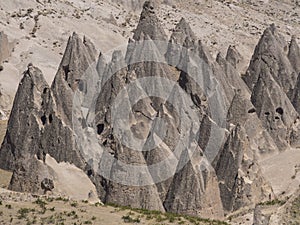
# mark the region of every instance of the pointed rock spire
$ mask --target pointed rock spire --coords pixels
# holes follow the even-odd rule
[[[145,40],[148,36],[151,40],[166,41],[167,39],[165,32],[161,26],[161,23],[155,14],[155,6],[154,2],[151,0],[145,2],[143,8],[140,19],[139,23],[134,33],[133,39],[136,41],[141,41]]]
[[[280,86],[286,94],[290,97],[291,92],[293,89],[296,82],[297,77],[293,68],[290,63],[289,59],[287,57],[287,51],[288,47],[283,37],[279,33],[276,28],[274,24],[273,24],[265,30],[258,44],[255,49],[254,55],[253,55],[248,69],[246,73],[243,78],[246,83],[251,91],[252,91],[259,77],[263,70],[268,69],[270,72],[270,74]]]
[[[297,37],[293,36],[292,37],[289,47],[288,57],[291,63],[291,64],[298,75],[300,72],[300,49],[297,43],[296,38]]]
[[[249,141],[245,129],[238,124],[232,130],[223,148],[220,153],[220,156],[215,168],[219,183],[221,197],[224,208],[225,211],[229,212],[237,210],[244,206],[257,203],[268,199],[269,194],[273,191],[264,179],[261,171],[256,159],[255,152],[251,150]]]
[[[59,115],[60,115],[66,124],[71,124],[72,120],[72,104],[74,91],[78,88],[78,84],[84,76],[88,71],[89,67],[94,63],[95,59],[95,49],[92,43],[91,43],[86,37],[84,41],[74,32],[70,38],[69,38],[67,46],[62,60],[57,73],[51,87]]]
[[[236,89],[241,91],[243,94],[245,96],[249,98],[250,98],[250,91],[245,83],[241,78],[240,75],[237,70],[229,61],[224,59],[220,53],[217,56],[216,60],[219,65],[223,70],[226,77],[226,80],[231,87],[232,85],[232,89]]]
[[[35,157],[38,153],[40,146],[40,140],[41,134],[46,122],[44,115],[44,99],[47,95],[47,91],[49,87],[41,71],[37,68],[30,64],[19,85],[8,124],[8,128],[2,145],[0,151],[0,165],[2,169],[10,170],[13,171],[13,177],[10,184],[11,190],[36,193],[40,190],[40,182],[43,176],[46,176],[45,171],[37,161]]]
[[[180,59],[181,53],[183,46],[187,39],[188,40],[196,40],[196,37],[189,25],[184,18],[182,18],[173,31],[169,41],[168,48],[167,52],[165,56],[169,65],[176,66],[178,65]]]
[[[235,95],[233,98],[228,111],[227,117],[228,127],[240,125],[244,129],[248,137],[250,144],[259,157],[263,158],[269,155],[269,153],[273,154],[274,152],[278,152],[278,148],[269,134],[262,125],[262,124],[258,117],[256,113],[256,108],[254,107],[249,99],[248,95],[245,95],[242,90],[239,89],[235,91]]]
[[[243,59],[242,55],[238,52],[235,46],[230,45],[228,48],[226,56],[226,60],[236,69],[240,66],[239,65]]]
[[[184,42],[187,37],[191,40],[196,40],[196,37],[189,24],[184,18],[181,18],[181,19],[173,31],[172,36],[171,34],[171,39],[175,41],[175,43],[180,44],[178,45],[183,45]]]
[[[287,96],[278,84],[270,74],[269,68],[264,69],[266,70],[262,70],[257,82],[254,87],[251,98],[251,100],[256,109],[256,113],[261,120],[264,126],[273,138],[279,149],[286,149],[289,145],[289,133],[292,126],[296,120],[298,116],[298,114],[291,103]]]
[[[221,219],[224,217],[224,213],[220,198],[219,190],[215,173],[212,167],[207,165],[206,167],[203,161],[203,151],[198,147],[196,148],[193,154],[189,155],[188,150],[182,152],[178,166],[179,169],[183,164],[185,166],[177,172],[174,177],[164,205],[167,211],[176,213],[192,215],[207,218]]]
[[[30,65],[28,69],[24,74],[16,94],[10,118],[8,124],[8,128],[0,152],[0,164],[3,169],[13,170],[17,164],[25,158],[29,158],[38,150],[38,142],[40,129],[43,127],[43,115],[42,104],[43,100],[41,96],[45,90],[49,89],[48,85],[43,76],[41,71],[37,68]],[[26,146],[30,146],[29,150]]]

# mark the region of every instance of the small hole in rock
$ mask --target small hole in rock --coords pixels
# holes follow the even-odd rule
[[[104,130],[104,124],[98,124],[97,127],[97,134],[100,135]]]
[[[276,109],[276,112],[281,115],[283,115],[284,111],[281,107],[280,107]]]
[[[274,118],[277,120],[281,119],[277,116]]]
[[[42,120],[43,125],[45,125],[47,120],[46,116],[45,115],[41,117],[41,122]]]
[[[249,110],[248,113],[255,113],[257,111],[255,110],[257,109],[253,108]]]
[[[270,112],[265,112],[266,117],[267,116],[270,115]]]
[[[51,113],[49,116],[49,123],[52,123],[53,119],[53,117]]]
[[[87,175],[90,176],[94,175],[93,174],[93,171],[91,169],[87,171]]]

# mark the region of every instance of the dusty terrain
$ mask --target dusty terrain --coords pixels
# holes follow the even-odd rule
[[[1,225],[12,224],[65,224],[97,224],[95,225],[104,224],[116,225],[127,224],[136,224],[155,225],[162,224],[166,225],[177,224],[182,224],[215,225],[222,224],[226,225],[227,223],[219,221],[214,221],[206,219],[202,219],[193,217],[170,214],[165,214],[155,211],[151,211],[134,209],[130,209],[125,207],[109,206],[105,206],[101,204],[92,204],[87,201],[76,201],[61,197],[42,197],[32,196],[28,194],[24,194],[9,192],[3,189],[0,189],[0,221]]]
[[[0,0],[0,27],[7,35],[14,48],[11,56],[4,65],[4,70],[0,72],[0,76],[2,88],[2,93],[9,95],[10,99],[4,109],[6,112],[10,111],[11,103],[22,73],[30,62],[42,69],[44,75],[49,83],[53,80],[69,35],[74,31],[93,40],[97,48],[109,56],[114,49],[126,44],[138,21],[139,7],[134,7],[129,4],[124,8],[120,3],[125,1],[119,1],[91,0],[82,1],[76,0],[27,1],[15,0],[10,1]],[[261,34],[269,24],[274,23],[278,26],[282,34],[286,36],[296,35],[299,41],[300,33],[299,16],[300,10],[294,1],[219,1],[215,0],[207,1],[184,1],[174,0],[160,6],[158,14],[168,34],[181,17],[185,17],[199,38],[207,45],[214,56],[220,51],[224,55],[229,45],[235,45],[244,57],[245,61],[240,70],[243,74]],[[138,2],[137,6],[141,5],[142,0]]]

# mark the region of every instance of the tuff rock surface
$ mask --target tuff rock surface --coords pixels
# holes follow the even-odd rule
[[[63,58],[51,87],[46,82],[40,70],[32,65],[28,66],[18,89],[5,138],[0,151],[0,167],[14,172],[10,187],[14,190],[40,193],[43,180],[54,179],[53,174],[45,163],[48,154],[58,162],[68,162],[85,171],[96,187],[100,199],[104,202],[142,208],[222,219],[224,215],[245,206],[252,206],[269,198],[273,193],[258,163],[260,158],[299,143],[299,74],[298,62],[299,48],[293,38],[289,48],[274,26],[267,28],[256,48],[246,75],[242,79],[237,69],[243,57],[231,46],[224,59],[220,53],[215,60],[202,42],[197,38],[184,18],[178,23],[169,40],[155,12],[155,4],[150,0],[144,4],[139,23],[125,53],[116,49],[108,62],[101,52],[96,62],[97,50],[86,37],[82,41],[76,33],[70,37]]]
[[[0,33],[0,66],[10,55],[11,50],[10,47],[10,43],[9,43],[7,35],[2,31]]]

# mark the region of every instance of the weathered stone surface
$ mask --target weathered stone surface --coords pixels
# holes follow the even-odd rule
[[[184,167],[178,170],[174,177],[164,205],[167,211],[192,215],[198,215],[204,217],[221,219],[223,216],[223,208],[220,199],[219,190],[217,187],[217,179],[213,168],[209,166],[205,166],[202,150],[199,147],[193,152],[189,154],[188,150],[183,152],[180,158],[178,165],[179,169],[182,165]],[[187,159],[188,163],[185,162]]]
[[[1,168],[15,171],[11,183],[11,188],[18,191],[26,191],[39,192],[41,180],[47,177],[47,168],[43,168],[42,162],[45,161],[45,157],[48,153],[59,162],[69,162],[74,164],[79,168],[84,169],[85,163],[75,141],[70,119],[72,119],[72,101],[73,101],[72,90],[62,75],[59,71],[53,85],[53,95],[51,89],[46,82],[40,70],[30,64],[20,84],[14,103],[13,109],[9,120],[8,129],[0,151],[1,157]],[[72,57],[72,50],[70,46],[67,49],[63,62],[68,65],[75,63],[76,66],[72,67],[72,75],[77,74],[84,69],[77,67],[88,61],[81,62],[78,58],[69,58],[69,64],[66,59],[69,53]],[[73,35],[74,41],[81,44],[81,41],[78,37]],[[74,77],[67,77],[70,82],[74,81]],[[84,55],[79,48],[78,55]],[[60,92],[60,90],[66,90],[69,94],[63,95],[67,92]],[[65,110],[69,110],[70,114],[64,114]],[[66,98],[67,102],[61,101]],[[45,171],[42,174],[38,171]],[[78,87],[74,86],[74,90]]]
[[[293,105],[297,107],[298,103],[297,92],[297,62],[298,47],[293,37],[288,53],[288,47],[284,39],[279,33],[273,24],[263,32],[264,33],[256,47],[255,51],[246,74],[243,78],[252,92],[251,100],[256,109],[256,113],[261,120],[264,126],[271,135],[279,149],[285,149],[290,145],[297,146],[299,133],[298,120],[298,114]]]
[[[237,126],[233,127],[229,136],[223,148],[220,153],[218,161],[215,167],[219,182],[221,199],[225,210],[229,212],[237,210],[244,206],[258,203],[268,199],[269,194],[272,194],[272,190],[263,177],[258,164],[256,152],[251,149],[249,140],[246,134],[245,129],[238,124]]]
[[[136,41],[140,41],[145,40],[145,38],[149,37],[149,39],[154,40],[166,41],[167,37],[159,21],[159,20],[155,14],[155,5],[153,1],[146,1],[143,6],[143,11],[142,11],[139,23],[134,33],[133,39]]]
[[[243,60],[243,56],[238,52],[235,46],[231,46],[231,44],[228,48],[226,56],[226,60],[236,69],[238,69],[240,64]]]
[[[255,208],[254,213],[253,224],[256,225],[269,225],[271,215],[269,214],[271,213],[268,213],[264,212],[263,207],[264,206],[257,205]]]
[[[28,158],[36,153],[39,147],[40,130],[42,129],[43,123],[42,119],[43,115],[42,104],[43,100],[41,96],[45,89],[49,88],[47,83],[44,78],[41,71],[37,68],[30,66],[26,72],[24,72],[23,78],[20,83],[14,102],[14,104],[10,118],[8,123],[8,127],[4,141],[2,145],[0,153],[1,167],[8,170],[13,170],[17,164],[21,163],[23,159]]]
[[[236,71],[236,67],[235,63],[234,66],[231,61],[228,59],[227,59],[229,56],[227,55],[232,53],[227,53],[226,59],[226,60],[224,59],[220,53],[217,56],[216,60],[218,64],[223,70],[226,77],[227,84],[231,86],[230,90],[231,89],[238,89],[242,92],[245,97],[249,99],[250,97],[250,91],[245,83],[241,78],[237,70]],[[231,49],[230,46],[229,49]]]
[[[184,47],[183,45],[187,38],[190,40],[196,40],[196,37],[189,25],[184,18],[182,18],[173,31],[169,41],[168,50],[166,54],[166,58],[169,65],[176,66],[178,65],[181,56],[182,48]]]
[[[297,119],[298,115],[293,106],[286,95],[271,75],[269,70],[267,67],[260,75],[258,81],[255,86],[252,93],[251,100],[256,109],[256,113],[261,120],[264,126],[270,134],[274,140],[279,149],[284,149],[288,147],[290,142],[289,138],[289,134],[293,126]]]
[[[272,191],[262,176],[257,160],[265,153],[274,152],[298,142],[299,132],[299,116],[288,97],[298,100],[298,94],[295,88],[294,72],[297,65],[288,58],[284,43],[273,27],[266,30],[257,48],[245,78],[247,87],[236,70],[242,58],[232,46],[228,50],[226,60],[219,54],[216,60],[211,56],[203,43],[197,39],[189,26],[183,18],[176,27],[169,41],[155,14],[153,2],[147,1],[144,6],[140,21],[132,39],[130,39],[126,53],[115,51],[110,62],[105,61],[104,56],[100,53],[97,64],[93,63],[97,54],[93,44],[86,38],[82,41],[75,32],[70,38],[65,53],[51,88],[46,83],[40,71],[31,65],[25,74],[18,91],[6,136],[0,151],[0,167],[14,171],[10,189],[21,191],[40,192],[45,178],[52,179],[51,174],[44,161],[48,154],[58,162],[68,162],[87,172],[90,179],[96,186],[99,197],[104,201],[139,208],[173,212],[213,218],[223,218],[224,211],[228,212],[263,201]],[[82,130],[95,134],[94,143],[103,152],[97,156],[94,148],[81,149],[72,122],[78,122]],[[85,111],[74,115],[74,95],[79,93],[79,98],[84,100],[82,107]],[[219,154],[213,156],[206,147],[212,145]],[[290,52],[291,57],[297,53],[295,44],[291,43]],[[169,90],[165,80],[172,84]],[[288,72],[287,80],[281,76]],[[177,151],[177,146],[181,146],[181,151]],[[99,172],[109,172],[105,176]],[[89,109],[95,102],[95,108]],[[273,67],[279,70],[274,72]]]
[[[258,81],[260,74],[265,72],[265,70],[269,70],[270,74],[273,78],[279,85],[287,96],[290,98],[291,92],[294,88],[296,82],[297,76],[287,56],[288,47],[284,39],[277,30],[274,24],[273,24],[265,30],[258,44],[255,49],[254,55],[252,57],[248,70],[243,78],[251,91],[253,90],[255,85]]]
[[[74,91],[77,89],[80,82],[80,78],[86,73],[87,73],[88,69],[94,62],[96,57],[94,47],[91,43],[86,37],[83,42],[76,33],[72,33],[74,34],[69,38],[68,42],[63,58],[51,87],[55,103],[57,106],[57,112],[67,125],[71,125],[72,121],[72,111],[73,99]]]
[[[297,43],[296,38],[297,37],[293,36],[290,43],[289,47],[288,58],[290,62],[297,74],[299,74],[300,72],[300,49]]]
[[[293,95],[292,98],[292,103],[295,108],[295,109],[300,115],[300,75],[299,73],[295,88],[294,89]]]
[[[54,189],[54,184],[53,180],[49,179],[50,178],[45,178],[41,183],[41,187],[44,191],[44,193],[48,193],[46,192],[51,191]]]
[[[10,56],[10,52],[11,52],[10,46],[7,35],[2,31],[0,33],[0,65],[2,64],[4,60],[5,60]]]

